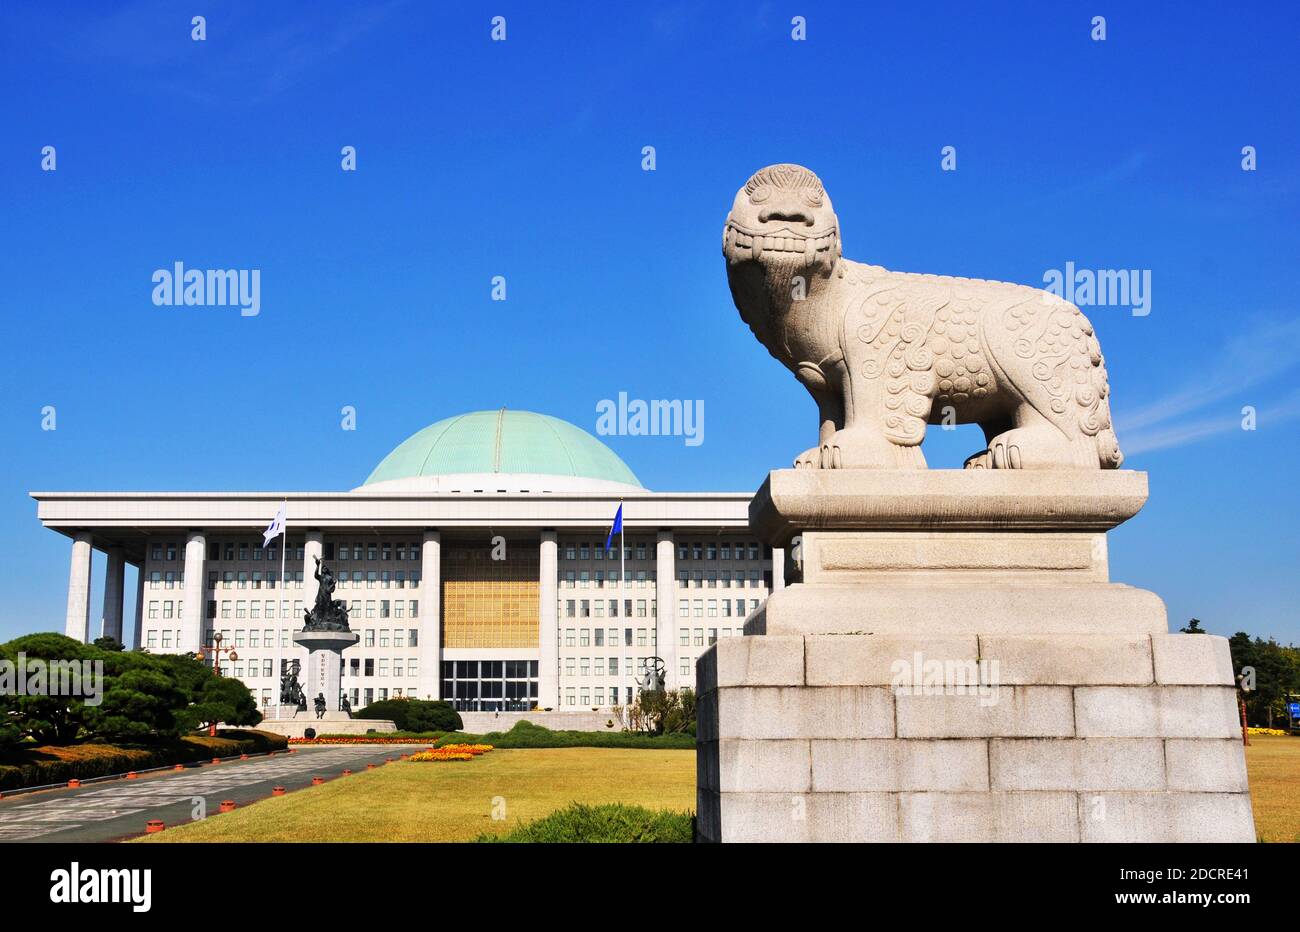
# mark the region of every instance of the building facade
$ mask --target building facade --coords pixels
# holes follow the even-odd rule
[[[317,595],[316,559],[331,567],[337,580],[334,598],[345,600],[361,642],[343,654],[342,690],[354,707],[400,696],[446,699],[465,711],[605,709],[631,702],[652,658],[662,659],[670,689],[694,687],[695,658],[719,637],[740,636],[745,618],[782,582],[783,557],[748,534],[748,493],[658,493],[645,490],[630,469],[599,440],[567,422],[535,413],[503,410],[468,413],[438,422],[408,438],[381,461],[362,486],[348,492],[247,493],[33,492],[42,524],[72,539],[65,633],[84,642],[102,634],[154,652],[197,652],[221,635],[223,674],[242,678],[263,706],[276,703],[277,670],[307,654],[290,640]],[[91,626],[91,559],[94,548],[105,553],[101,624]],[[127,563],[137,567],[136,611],[129,637],[122,618]],[[262,532],[283,503],[288,517],[287,533],[264,544]],[[606,550],[607,533],[621,503],[624,531]]]

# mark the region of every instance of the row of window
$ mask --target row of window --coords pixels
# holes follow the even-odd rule
[[[677,543],[677,557],[678,561],[693,560],[728,560],[732,559],[739,560],[758,560],[760,556],[760,546],[755,542],[735,542],[734,548],[727,542],[696,542],[691,544]]]
[[[565,629],[565,647],[605,646],[614,647],[619,646],[654,646],[657,642],[657,632],[655,628],[635,628],[635,645],[633,641],[634,628],[571,628]]]
[[[413,542],[376,542],[347,544],[327,541],[323,543],[323,555],[326,560],[344,562],[351,560],[375,562],[402,561],[417,561],[421,559],[420,544]],[[716,542],[677,543],[677,560],[758,560],[765,551],[755,542]],[[209,542],[207,559],[211,561],[244,562],[279,561],[278,541],[266,546],[251,542]],[[602,543],[579,542],[565,544],[562,553],[565,560],[618,560],[620,556],[617,546],[607,550]],[[152,562],[173,562],[183,558],[183,547],[175,542],[154,542],[149,550]],[[655,559],[647,541],[635,541],[624,545],[623,560]],[[305,544],[290,542],[285,558],[303,560],[305,555]]]
[[[682,599],[678,602],[678,618],[697,617],[719,617],[719,608],[721,608],[721,617],[732,617],[743,618],[747,615],[745,599],[696,599],[692,600]],[[748,611],[756,610],[761,602],[757,599],[749,599],[748,604]]]
[[[348,544],[326,541],[322,547],[324,559],[334,561],[417,561],[421,559],[420,545],[413,542],[377,542]],[[278,540],[266,546],[253,542],[209,542],[206,558],[211,561],[240,562],[279,561],[279,544]],[[178,543],[156,542],[151,545],[150,556],[154,562],[183,560],[183,548]],[[285,555],[286,559],[304,560],[305,555],[305,543],[290,541]]]
[[[620,575],[618,570],[610,570],[607,574],[600,570],[594,571],[594,575],[589,571],[571,571],[565,571],[562,582],[564,588],[606,588],[619,588]],[[629,573],[622,588],[633,588],[628,583],[635,582],[635,588],[646,588],[648,583],[652,585],[658,580],[655,571],[637,571],[634,576]]]
[[[570,687],[566,688],[563,700],[564,705],[570,707],[604,707],[606,694],[605,687],[597,686],[593,688],[585,687]],[[620,705],[620,688],[615,686],[609,688],[609,705]],[[630,705],[633,701],[633,687],[623,687],[623,704]]]
[[[607,551],[603,543],[590,544],[587,542],[568,543],[563,546],[562,557],[566,560],[584,560],[593,559],[597,561],[608,560],[616,562],[620,560],[619,545],[615,542],[611,542],[611,546]],[[653,553],[648,553],[646,542],[634,542],[623,545],[622,560],[639,560],[654,559]]]
[[[376,677],[385,678],[390,676],[394,678],[418,676],[418,659],[397,657],[393,658],[348,658],[343,671],[344,677]]]
[[[217,619],[219,610],[221,619],[249,620],[272,619],[276,617],[277,600],[219,600],[207,600],[207,619]],[[354,620],[363,618],[398,619],[419,617],[419,599],[371,600],[352,600],[348,606],[350,618]],[[289,600],[278,601],[280,618],[298,618],[303,616],[303,604],[301,600],[294,600],[292,614],[289,613]],[[163,601],[163,618],[170,618],[172,602]],[[154,613],[157,602],[149,602],[149,618],[157,617]],[[177,599],[176,604],[178,618],[183,603]]]
[[[657,600],[606,599],[590,600],[571,600],[561,600],[558,604],[559,614],[564,618],[588,617],[605,618],[607,611],[610,618],[620,617],[620,607],[622,610],[621,617],[657,617]]]
[[[757,542],[714,542],[677,543],[677,557],[678,561],[693,560],[758,560],[762,551]],[[620,555],[616,545],[607,551],[602,543],[577,542],[564,544],[562,554],[564,560],[618,560]],[[624,545],[623,559],[638,560],[655,559],[649,544],[643,540]]]

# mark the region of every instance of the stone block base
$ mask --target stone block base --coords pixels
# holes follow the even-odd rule
[[[256,728],[261,730],[292,737],[303,737],[306,728],[313,728],[317,735],[332,734],[363,735],[369,732],[384,733],[396,731],[395,723],[389,720],[354,719],[341,712],[327,712],[324,718],[317,719],[314,712],[301,712],[296,717],[276,718],[265,718]]]
[[[1227,640],[1209,635],[1127,634],[1012,635],[1000,630],[990,635],[759,635],[721,640],[699,659],[697,807],[699,837],[704,841],[1249,842],[1255,838]]]

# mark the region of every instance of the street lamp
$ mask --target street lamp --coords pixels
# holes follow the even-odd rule
[[[212,636],[213,645],[201,647],[195,656],[202,661],[207,661],[210,655],[212,660],[214,672],[217,676],[221,676],[220,663],[222,653],[228,653],[230,661],[238,661],[238,656],[234,647],[222,647],[223,635],[219,632],[215,632]],[[211,722],[209,728],[209,736],[216,737],[216,722]]]
[[[222,647],[223,635],[219,632],[215,632],[212,636],[213,645],[200,648],[196,655],[199,660],[207,661],[210,653],[213,664],[214,672],[217,676],[221,676],[220,661],[222,653],[229,653],[229,661],[235,661],[239,659],[234,647]]]

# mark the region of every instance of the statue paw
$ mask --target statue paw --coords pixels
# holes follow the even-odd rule
[[[822,460],[822,447],[815,447],[801,453],[794,461],[793,465],[795,469],[816,469],[821,468]]]

